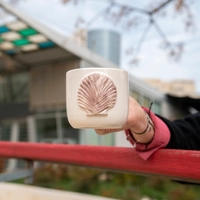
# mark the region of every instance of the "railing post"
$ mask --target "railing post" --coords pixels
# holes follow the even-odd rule
[[[34,164],[33,160],[27,160],[26,164],[26,168],[31,170],[32,172],[30,175],[30,176],[25,177],[24,182],[26,184],[32,184],[34,179],[33,177],[34,173],[33,164]]]

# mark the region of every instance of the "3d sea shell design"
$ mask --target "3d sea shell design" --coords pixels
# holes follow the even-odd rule
[[[78,89],[78,102],[79,106],[85,110],[87,114],[88,115],[92,116],[97,115],[106,115],[108,114],[108,110],[115,106],[117,97],[117,89],[113,81],[107,76],[101,73],[99,73],[95,72],[85,77],[82,81]]]

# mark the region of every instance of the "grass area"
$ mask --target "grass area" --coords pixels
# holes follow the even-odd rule
[[[149,197],[153,200],[200,200],[200,186],[187,184],[182,184],[169,180],[165,178],[151,177],[140,176],[131,174],[112,172],[107,171],[98,169],[70,166],[64,165],[46,164],[36,170],[33,185],[38,186],[57,189],[62,190],[78,192],[97,195],[125,200],[138,200],[145,196]],[[22,183],[19,180],[18,183]]]

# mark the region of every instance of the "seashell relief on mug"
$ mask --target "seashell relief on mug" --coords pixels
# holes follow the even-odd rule
[[[79,88],[78,89],[78,105],[85,110],[88,116],[103,115],[108,115],[108,110],[115,106],[117,97],[117,89],[113,81],[107,76],[101,73],[92,73],[84,78],[80,84]]]

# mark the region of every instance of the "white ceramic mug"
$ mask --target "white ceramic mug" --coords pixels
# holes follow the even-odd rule
[[[77,128],[96,128],[94,129],[118,128],[122,127],[125,123],[127,119],[128,115],[129,101],[129,86],[128,75],[127,71],[122,69],[112,68],[81,68],[77,69],[71,70],[66,73],[66,107],[68,120],[72,127]]]

